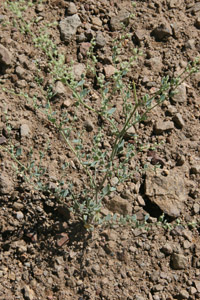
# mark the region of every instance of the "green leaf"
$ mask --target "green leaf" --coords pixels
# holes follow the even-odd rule
[[[43,188],[43,186],[42,182],[37,182],[37,185],[40,190],[44,189]]]
[[[30,164],[29,168],[32,169],[34,167],[35,161],[32,161]]]
[[[90,163],[90,167],[94,167],[97,163],[97,161],[93,161],[95,162]],[[88,164],[89,164],[89,163],[88,162]]]
[[[161,81],[161,85],[163,85],[167,83],[169,79],[169,77],[167,76],[165,77],[163,77]]]
[[[169,97],[172,97],[178,93],[176,90],[172,90],[169,95]]]
[[[22,152],[22,148],[17,148],[16,152],[16,156],[21,156]]]
[[[48,116],[48,120],[54,124],[56,123],[56,118],[52,118],[51,116]]]
[[[78,143],[81,141],[78,139],[74,139],[72,142],[77,144]]]
[[[103,91],[103,94],[106,95],[108,93],[109,89],[107,88],[106,87]]]
[[[83,86],[83,85],[85,81],[83,80],[82,80],[78,82],[77,87],[82,86]]]
[[[66,190],[62,190],[61,192],[61,196],[64,198],[69,194],[69,190],[67,188]]]
[[[123,70],[122,72],[122,76],[125,76],[127,74],[127,70]]]
[[[115,112],[116,108],[117,107],[114,107],[109,110],[107,112],[108,115],[111,115]]]
[[[109,222],[111,219],[111,214],[107,214],[109,215],[106,215],[105,220],[107,222]]]
[[[137,217],[138,216],[135,215],[131,216],[131,220],[132,222],[136,222],[137,221]]]
[[[80,97],[83,98],[89,93],[89,90],[87,89],[83,89],[80,93]]]
[[[108,183],[108,185],[104,187],[102,191],[103,197],[110,193],[110,186]]]
[[[124,144],[124,140],[122,140],[121,143],[120,142],[117,146],[117,151],[119,154],[122,150],[123,152]]]
[[[83,215],[83,218],[84,222],[87,222],[88,216],[87,215]]]
[[[159,101],[162,102],[165,100],[166,96],[167,95],[162,94],[160,97]]]
[[[113,218],[112,218],[114,222],[117,220],[117,215],[116,212],[113,216]]]

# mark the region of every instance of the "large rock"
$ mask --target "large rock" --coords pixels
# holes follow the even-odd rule
[[[171,260],[171,265],[173,269],[178,270],[187,269],[189,264],[188,259],[188,258],[181,254],[178,254],[174,253],[173,255],[172,253]]]
[[[157,72],[159,73],[162,69],[163,65],[162,62],[162,58],[158,56],[157,57],[153,57],[147,60],[146,59],[145,65],[146,65],[151,68],[151,70],[155,71],[153,72]]]
[[[168,0],[168,2],[167,3],[170,9],[175,8],[179,8],[181,6],[182,2],[182,0]]]
[[[79,52],[83,57],[87,57],[88,55],[88,53],[91,47],[91,43],[87,42],[82,42],[84,43],[81,43],[79,48]]]
[[[8,50],[8,49],[4,47],[4,46],[0,44],[0,72],[4,73],[6,68],[10,66],[12,62],[12,58],[11,54]]]
[[[4,172],[3,171],[0,175],[0,195],[5,194],[11,194],[13,192],[14,188],[13,183],[8,175]]]
[[[132,215],[132,205],[128,201],[124,199],[119,196],[115,196],[110,200],[108,201],[106,205],[110,211],[124,215]]]
[[[162,170],[157,170],[156,173],[152,171],[148,171],[146,174],[145,187],[145,194],[151,202],[155,204],[165,213],[170,216],[174,218],[178,217],[182,211],[184,206],[184,201],[186,200],[187,196],[184,184],[184,179],[182,175],[176,172],[173,172],[167,176],[162,176]]]
[[[198,17],[197,18],[195,24],[196,28],[199,29],[200,29],[200,16]]]
[[[35,294],[33,290],[27,285],[25,285],[23,289],[24,294],[24,298],[27,300],[34,300],[35,298]]]
[[[155,36],[156,40],[159,41],[163,41],[161,40],[166,39],[170,37],[171,35],[172,37],[172,30],[169,23],[165,22],[164,22],[158,26],[153,30],[152,35]]]
[[[67,8],[67,13],[69,16],[73,15],[77,13],[77,9],[75,4],[72,2],[70,2]]]
[[[111,65],[108,65],[104,66],[104,71],[106,78],[109,78],[114,75],[116,71],[117,71],[115,67]]]
[[[196,280],[194,281],[195,285],[195,286],[197,290],[199,294],[200,292],[200,281],[198,280]]]
[[[25,137],[29,136],[30,132],[30,126],[29,128],[28,124],[25,124],[25,123],[21,125],[20,128],[20,135],[21,137]]]
[[[122,9],[124,10],[121,10],[117,16],[115,16],[111,17],[110,24],[111,29],[112,31],[116,31],[121,30],[123,26],[122,23],[126,26],[128,25],[130,16],[130,12],[126,11],[128,10]]]
[[[78,64],[73,65],[73,73],[76,81],[77,79],[77,81],[81,80],[83,74],[84,75],[85,75],[86,69],[85,65],[81,63],[76,63]]]
[[[166,121],[158,120],[155,125],[154,128],[155,135],[156,134],[161,134],[165,132],[172,131],[170,130],[174,129],[174,123],[170,121]]]
[[[186,85],[187,84],[183,83],[181,85],[176,88],[175,93],[172,97],[172,102],[177,103],[183,103],[187,101]]]
[[[185,123],[181,114],[179,113],[175,114],[175,115],[172,120],[173,120],[173,121],[176,125],[178,128],[182,129],[185,125]]]
[[[94,15],[91,19],[92,24],[96,26],[101,27],[102,26],[102,22],[101,19],[95,16]]]
[[[192,6],[192,7],[187,10],[187,12],[189,12],[196,13],[200,11],[200,2],[199,1]]]
[[[65,87],[61,81],[57,81],[55,85],[55,88],[54,93],[60,95],[62,95],[66,93]]]
[[[69,43],[72,38],[76,33],[78,27],[81,26],[81,21],[78,15],[79,14],[73,14],[75,15],[69,16],[60,21],[59,25],[61,37],[62,40],[68,43]]]
[[[101,48],[102,48],[106,45],[106,41],[102,33],[100,32],[98,32],[96,36],[96,47]]]

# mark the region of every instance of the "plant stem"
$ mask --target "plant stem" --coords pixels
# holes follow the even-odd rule
[[[78,160],[80,165],[83,167],[87,175],[89,176],[90,180],[91,187],[94,187],[95,186],[95,182],[94,182],[92,174],[90,173],[88,169],[84,164],[80,158],[78,154],[74,148],[65,135],[64,131],[63,129],[59,129],[57,126],[57,128],[61,133],[61,134],[64,139],[66,143],[69,147],[72,152],[76,156]]]

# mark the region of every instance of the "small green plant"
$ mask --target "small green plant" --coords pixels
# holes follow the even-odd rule
[[[24,12],[30,7],[34,6],[33,5],[32,1],[18,0],[20,1],[9,1],[5,2],[5,6],[11,11],[15,14],[18,19],[17,20],[13,19],[13,26],[16,27],[18,26],[21,33],[26,34],[31,34],[31,27],[32,23],[29,23],[24,20],[23,17]]]
[[[159,217],[157,225],[162,227],[167,230],[170,230],[174,227],[171,225],[172,224],[168,222],[164,213]]]
[[[166,230],[172,230],[177,227],[180,226],[183,228],[187,228],[192,229],[199,227],[199,223],[200,224],[198,221],[186,222],[185,220],[177,219],[173,222],[171,222],[167,220],[167,216],[163,213],[159,218],[157,223],[157,226],[160,226]]]
[[[132,57],[120,63],[119,57],[120,53],[123,48],[123,40],[129,37],[125,35],[114,41],[113,48],[113,63],[116,70],[113,76],[108,80],[104,75],[96,73],[96,65],[98,58],[95,53],[95,41],[91,41],[91,48],[88,54],[88,60],[87,69],[90,69],[96,77],[99,93],[101,97],[101,104],[97,107],[86,100],[91,91],[86,87],[87,79],[86,74],[83,74],[81,80],[77,81],[73,73],[73,65],[66,66],[64,55],[60,52],[48,33],[48,25],[40,29],[40,35],[37,37],[31,34],[35,47],[42,51],[46,58],[49,73],[53,82],[44,90],[42,84],[44,79],[37,75],[37,83],[46,98],[46,108],[40,108],[35,98],[33,102],[35,111],[40,109],[44,114],[49,122],[57,133],[61,135],[69,150],[76,158],[81,172],[85,177],[86,182],[83,190],[78,193],[72,183],[68,183],[68,188],[64,188],[65,182],[65,178],[63,177],[54,193],[59,201],[68,201],[73,203],[70,208],[74,213],[84,224],[87,229],[92,229],[95,224],[101,224],[104,222],[113,223],[117,222],[126,224],[132,222],[138,225],[137,220],[135,216],[118,217],[118,215],[102,217],[101,213],[104,197],[116,191],[116,186],[111,185],[111,180],[115,175],[119,184],[131,177],[134,171],[130,172],[129,165],[130,161],[134,156],[137,151],[136,146],[136,140],[137,134],[132,136],[134,143],[129,143],[126,138],[130,128],[135,128],[136,125],[146,120],[148,113],[161,104],[172,95],[178,86],[192,74],[196,72],[198,68],[198,59],[190,63],[182,74],[175,79],[171,79],[167,76],[162,79],[159,87],[156,92],[152,95],[147,94],[140,98],[137,97],[137,94],[135,82],[130,82],[126,80],[126,76],[133,64],[141,53],[135,48]],[[101,120],[101,125],[98,126],[98,131],[90,134],[91,145],[88,150],[84,143],[84,136],[85,132],[79,132],[76,139],[71,140],[70,134],[73,123],[69,122],[67,114],[60,115],[58,111],[54,111],[51,104],[51,99],[55,96],[53,90],[53,86],[58,80],[70,88],[73,96],[76,101],[76,107],[82,107],[92,115],[94,119]],[[30,156],[30,161],[26,166],[20,162],[20,155],[12,146],[5,149],[12,157],[17,164],[17,172],[23,175],[26,181],[33,184],[41,191],[48,190],[48,186],[43,184],[43,177],[45,170],[41,164],[45,156],[41,153],[38,167]],[[9,6],[16,15],[21,21],[23,8],[24,1],[21,0],[15,9],[9,0]],[[123,104],[123,108],[120,114],[120,121],[115,115],[117,109],[117,105],[115,99],[116,95],[121,98]],[[102,148],[103,142],[109,137],[110,141],[110,148]],[[20,21],[19,26],[26,28],[26,23]],[[40,73],[39,64],[37,61],[38,71],[38,75]],[[74,124],[77,118],[74,114]],[[166,222],[165,226],[169,226]]]

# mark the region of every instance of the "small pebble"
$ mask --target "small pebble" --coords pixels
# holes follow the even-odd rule
[[[94,127],[93,123],[89,120],[87,120],[84,122],[84,126],[86,130],[86,131],[90,132],[93,131]]]
[[[30,131],[30,129],[28,125],[26,124],[22,124],[20,127],[20,133],[21,137],[27,137],[29,135]]]
[[[23,213],[21,211],[17,211],[19,212],[16,212],[16,218],[19,220],[23,219],[24,217]]]
[[[199,213],[200,209],[200,205],[197,203],[195,203],[193,207],[194,212],[195,214]]]

